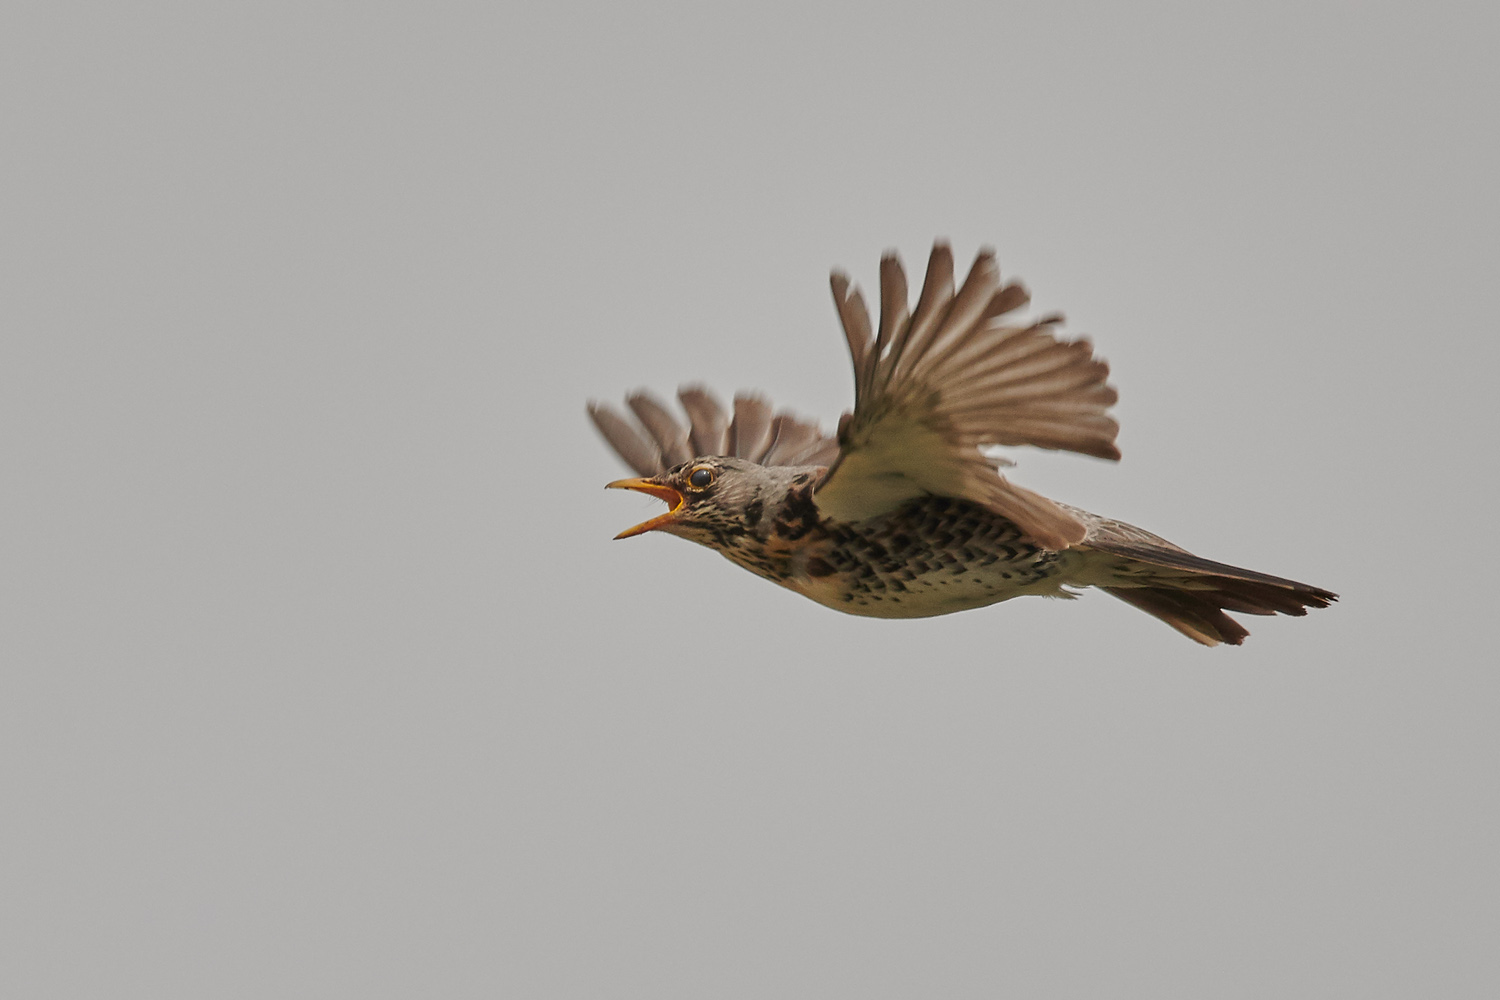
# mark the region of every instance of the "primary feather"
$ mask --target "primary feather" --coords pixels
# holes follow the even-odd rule
[[[894,254],[883,257],[881,269],[881,321],[874,335],[862,296],[842,273],[830,280],[855,372],[855,409],[839,424],[839,457],[814,496],[820,510],[835,518],[856,519],[877,516],[914,497],[931,494],[969,499],[1017,523],[1028,535],[1056,550],[1083,541],[1086,527],[1063,506],[1008,482],[981,448],[994,445],[1029,445],[1119,459],[1114,442],[1119,426],[1106,412],[1118,396],[1107,383],[1108,365],[1094,357],[1088,340],[1062,341],[1056,335],[1057,316],[1022,324],[1004,320],[1030,300],[1019,284],[1001,285],[993,254],[982,250],[963,285],[954,292],[952,250],[941,242],[934,247],[915,311],[908,314],[905,271]]]

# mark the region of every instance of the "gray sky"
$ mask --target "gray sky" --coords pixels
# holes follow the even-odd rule
[[[244,5],[10,3],[0,18],[4,151],[0,158],[0,450],[5,528],[0,534],[0,995],[20,997],[1493,997],[1497,975],[1497,698],[1491,516],[1500,158],[1495,12],[1480,4],[750,6],[305,2]],[[1342,604],[1304,619],[1253,620],[1246,647],[1206,650],[1106,596],[1011,604],[915,623],[846,618],[755,579],[707,551],[663,535],[611,542],[655,502],[599,489],[621,469],[584,420],[584,401],[702,379],[724,395],[751,387],[830,426],[853,394],[825,274],[841,265],[869,290],[886,247],[919,269],[934,236],[950,237],[965,264],[982,242],[1114,365],[1124,462],[1020,453],[1016,480],[1222,559],[1339,590]]]

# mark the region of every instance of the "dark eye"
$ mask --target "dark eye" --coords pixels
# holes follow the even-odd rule
[[[714,482],[715,476],[714,472],[711,468],[700,467],[693,470],[687,478],[688,485],[697,490],[704,490]]]

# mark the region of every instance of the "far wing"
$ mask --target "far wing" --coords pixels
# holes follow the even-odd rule
[[[697,457],[728,456],[741,458],[763,465],[828,465],[837,455],[836,440],[823,434],[815,424],[785,412],[773,415],[769,403],[757,396],[742,393],[735,397],[731,416],[706,389],[691,386],[682,388],[677,396],[689,418],[686,426],[651,394],[638,391],[625,399],[636,420],[632,421],[608,405],[591,403],[587,411],[604,438],[629,467],[642,476],[651,477]]]
[[[1001,286],[992,251],[982,250],[962,287],[954,292],[952,252],[940,242],[934,247],[914,314],[908,312],[906,273],[893,253],[881,259],[881,322],[874,332],[861,295],[840,272],[832,276],[832,289],[855,367],[855,410],[842,419],[838,432],[839,457],[814,496],[823,514],[852,521],[879,515],[918,495],[935,494],[972,500],[1015,522],[1029,536],[1050,548],[1061,549],[1084,540],[1086,525],[1065,507],[1007,481],[980,449],[990,445],[1025,445],[1073,451],[1115,460],[1118,425],[1106,412],[1118,395],[1107,383],[1108,365],[1094,356],[1088,340],[1062,341],[1054,330],[1062,317],[1050,316],[1028,324],[1004,323],[1001,319],[1028,304],[1029,294],[1017,283]]]

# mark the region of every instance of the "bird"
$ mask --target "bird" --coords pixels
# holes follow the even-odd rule
[[[759,394],[741,392],[728,411],[704,386],[688,384],[678,392],[686,423],[654,396],[641,390],[625,398],[633,420],[611,406],[591,401],[587,411],[606,442],[637,476],[606,484],[664,500],[668,510],[618,534],[617,539],[661,531],[704,545],[757,575],[842,613],[888,619],[931,617],[983,607],[1024,595],[1070,598],[1095,586],[1205,646],[1242,644],[1249,631],[1228,613],[1301,616],[1338,600],[1333,591],[1203,558],[1146,530],[1044,497],[1009,481],[996,447],[1029,446],[1119,461],[1109,368],[1087,338],[1063,339],[1060,313],[1022,320],[1030,293],[1016,280],[1002,283],[993,248],[982,248],[963,283],[956,286],[952,248],[941,239],[933,247],[915,307],[910,304],[905,269],[893,251],[879,263],[879,324],[873,324],[860,290],[838,269],[831,274],[832,295],[854,367],[854,404],[830,436],[811,421],[773,407]]]

